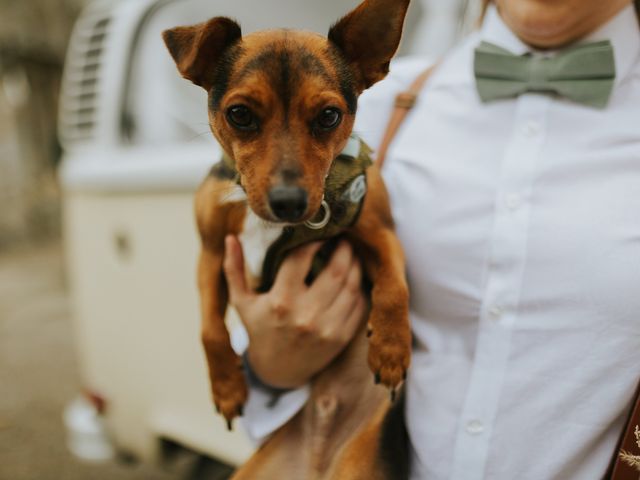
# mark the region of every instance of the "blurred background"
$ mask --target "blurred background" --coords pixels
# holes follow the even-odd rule
[[[356,0],[85,0],[0,0],[0,479],[222,479],[253,450],[239,426],[230,434],[211,407],[203,357],[200,351],[195,267],[197,248],[191,204],[194,189],[220,153],[208,130],[205,94],[179,77],[161,41],[160,32],[167,27],[198,22],[217,14],[239,18],[244,33],[277,26],[298,27],[325,33],[330,24],[360,2]],[[425,55],[435,59],[449,49],[478,16],[479,5],[473,0],[413,0],[400,55]]]

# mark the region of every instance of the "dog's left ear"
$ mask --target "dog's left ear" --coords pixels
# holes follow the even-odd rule
[[[179,27],[167,30],[162,33],[164,41],[182,76],[207,90],[211,88],[215,70],[225,51],[231,46],[241,39],[241,27],[234,21],[225,17],[217,17],[211,19],[207,22],[191,26]]]
[[[331,42],[338,46],[359,77],[359,88],[364,90],[385,77],[388,72],[390,60],[396,52],[400,42],[404,21],[410,0],[366,0],[350,13],[337,22],[330,30],[328,37]]]

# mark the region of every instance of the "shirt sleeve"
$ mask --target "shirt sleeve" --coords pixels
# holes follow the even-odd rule
[[[354,131],[358,135],[375,151],[379,148],[394,106],[396,94],[409,89],[416,77],[434,63],[429,59],[421,56],[406,56],[392,61],[389,75],[383,80],[364,92],[359,99]]]
[[[362,94],[358,103],[358,110],[355,123],[354,130],[374,151],[374,158],[386,131],[389,120],[394,107],[395,98],[398,93],[408,90],[416,78],[424,71],[432,65],[433,61],[425,57],[407,56],[398,59],[392,62],[389,76]],[[398,205],[395,201],[397,189],[401,187],[396,179],[395,171],[392,160],[388,157],[384,165],[382,172],[390,198],[393,214],[396,219],[399,214]]]
[[[272,434],[302,409],[309,397],[309,385],[289,390],[278,389],[264,384],[252,371],[249,364],[245,361],[245,376],[249,390],[248,400],[244,407],[242,422],[243,427],[255,445],[260,445]],[[240,355],[245,355],[249,342],[247,333],[242,325],[237,325],[232,331],[232,344],[235,351]]]

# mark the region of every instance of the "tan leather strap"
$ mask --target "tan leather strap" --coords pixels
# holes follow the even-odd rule
[[[620,457],[620,453],[624,451],[632,455],[640,457],[640,448],[637,444],[636,433],[635,435],[636,426],[640,426],[640,383],[636,390],[632,407],[627,420],[624,430],[617,446],[608,472],[604,479],[611,480],[636,480],[640,479],[640,470],[626,462]]]
[[[378,168],[382,168],[388,149],[405,117],[415,104],[419,94],[428,78],[429,78],[436,65],[430,67],[419,75],[413,82],[408,90],[401,92],[396,96],[394,109],[391,115],[382,141],[378,149],[375,162]]]

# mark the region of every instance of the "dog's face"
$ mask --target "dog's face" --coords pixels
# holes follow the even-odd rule
[[[397,49],[409,0],[367,0],[330,29],[328,38],[311,33],[287,30],[264,31],[242,37],[239,25],[227,18],[217,17],[205,23],[189,27],[178,27],[164,32],[163,37],[182,75],[207,90],[209,97],[209,118],[212,131],[222,147],[235,162],[249,205],[256,214],[269,221],[298,223],[313,218],[320,208],[324,190],[324,182],[333,161],[344,148],[353,127],[358,94],[386,75],[390,59]]]
[[[214,134],[227,153],[234,159],[251,208],[260,216],[268,220],[294,222],[306,220],[317,212],[322,201],[324,180],[334,159],[344,147],[352,129],[356,107],[357,92],[353,76],[336,48],[321,36],[294,31],[276,31],[250,34],[228,52],[233,60],[225,77],[210,90],[209,107],[210,124]]]

